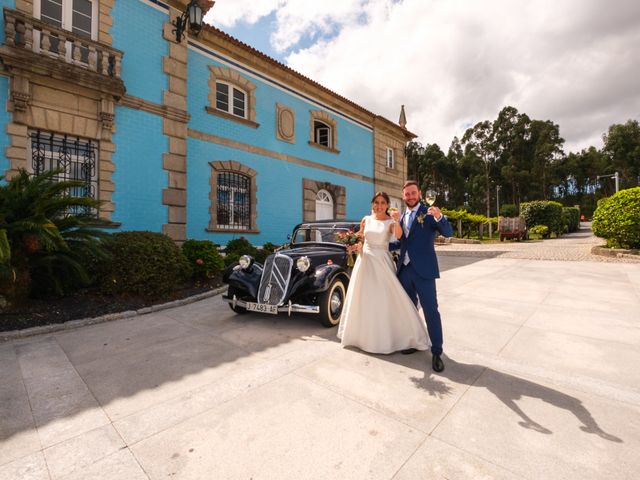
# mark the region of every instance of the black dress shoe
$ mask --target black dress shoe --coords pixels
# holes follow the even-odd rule
[[[418,350],[414,348],[411,348],[407,349],[401,350],[401,353],[405,355],[413,354],[414,353],[418,351]]]
[[[441,372],[444,370],[445,366],[440,354],[433,354],[432,357],[432,369],[436,372]]]

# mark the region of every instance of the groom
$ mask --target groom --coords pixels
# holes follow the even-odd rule
[[[431,342],[432,362],[433,371],[440,372],[444,371],[444,364],[441,356],[443,352],[443,338],[441,320],[437,302],[435,279],[440,277],[434,244],[436,231],[446,237],[450,237],[453,232],[451,225],[438,208],[432,206],[428,208],[420,202],[421,194],[417,181],[405,181],[402,192],[407,208],[401,218],[399,212],[393,212],[392,217],[402,229],[402,235],[400,240],[392,243],[392,249],[400,248],[397,270],[398,277],[406,292],[416,305],[419,298],[425,317]],[[409,350],[402,353],[412,353],[416,350]]]

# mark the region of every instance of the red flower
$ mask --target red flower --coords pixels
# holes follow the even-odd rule
[[[203,265],[204,263],[205,262],[201,259],[199,257],[196,261],[197,264],[199,265]]]

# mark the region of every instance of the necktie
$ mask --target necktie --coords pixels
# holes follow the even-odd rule
[[[416,212],[412,210],[408,218],[407,223],[407,229],[410,230],[415,217],[415,214]]]

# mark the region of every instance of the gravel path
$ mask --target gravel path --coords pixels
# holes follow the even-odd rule
[[[507,241],[487,244],[462,244],[454,243],[437,246],[437,254],[445,256],[475,256],[491,258],[495,257],[540,260],[587,261],[617,263],[640,263],[640,259],[607,257],[599,255],[592,255],[591,248],[595,245],[602,245],[606,242],[592,234],[590,223],[582,223],[581,229],[575,233],[563,235],[561,238],[526,242]]]

